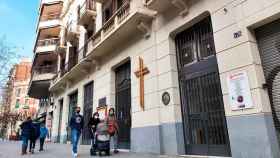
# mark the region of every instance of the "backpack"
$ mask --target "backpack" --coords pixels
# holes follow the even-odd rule
[[[115,135],[116,130],[115,126],[114,121],[108,121],[108,132],[111,136]]]

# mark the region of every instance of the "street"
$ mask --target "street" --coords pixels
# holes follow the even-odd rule
[[[45,147],[45,151],[41,152],[38,152],[38,143],[37,141],[35,153],[34,155],[28,154],[24,156],[20,156],[21,148],[21,142],[6,142],[0,141],[0,158],[22,158],[20,157],[29,158],[71,158],[71,146],[68,144],[59,144],[47,143]],[[114,154],[109,157],[124,158],[170,158],[172,157],[142,154],[138,154],[123,152],[118,153],[120,154]],[[89,152],[89,150],[90,146],[80,146],[79,149],[79,158],[85,158],[90,157]]]

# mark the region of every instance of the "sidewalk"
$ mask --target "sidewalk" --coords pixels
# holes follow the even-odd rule
[[[71,158],[71,145],[67,144],[58,144],[48,143],[47,142],[46,147],[44,152],[38,152],[38,148],[39,142],[37,142],[36,147],[35,154],[33,155],[30,154],[23,156],[20,155],[21,147],[21,143],[19,142],[6,142],[0,141],[0,158]],[[112,154],[111,156],[106,158],[216,158],[214,157],[209,157],[189,156],[171,156],[161,155],[145,154],[133,153],[125,152],[121,152],[117,154]],[[89,158],[91,157],[89,152],[90,146],[85,146],[81,145],[80,147],[79,145],[79,158]],[[100,157],[98,156],[93,156],[96,157]],[[107,156],[102,156],[105,157]]]

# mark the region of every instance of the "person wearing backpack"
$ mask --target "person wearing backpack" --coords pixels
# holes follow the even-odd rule
[[[42,123],[40,129],[40,147],[39,151],[43,151],[44,150],[43,146],[44,147],[45,140],[48,134],[48,130],[45,125],[46,124]]]
[[[114,108],[110,108],[108,112],[108,115],[106,120],[108,125],[108,133],[110,134],[110,138],[113,140],[114,148],[114,153],[118,153],[119,152],[118,149],[118,129],[119,129],[115,114],[115,112]]]

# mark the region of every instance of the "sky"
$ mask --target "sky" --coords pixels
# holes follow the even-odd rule
[[[38,11],[39,0],[0,0],[0,37],[5,36],[6,36],[6,40],[10,45],[18,47],[19,52],[18,52],[20,56],[32,58],[33,54],[33,45],[35,40],[36,30],[36,25],[37,21]]]

